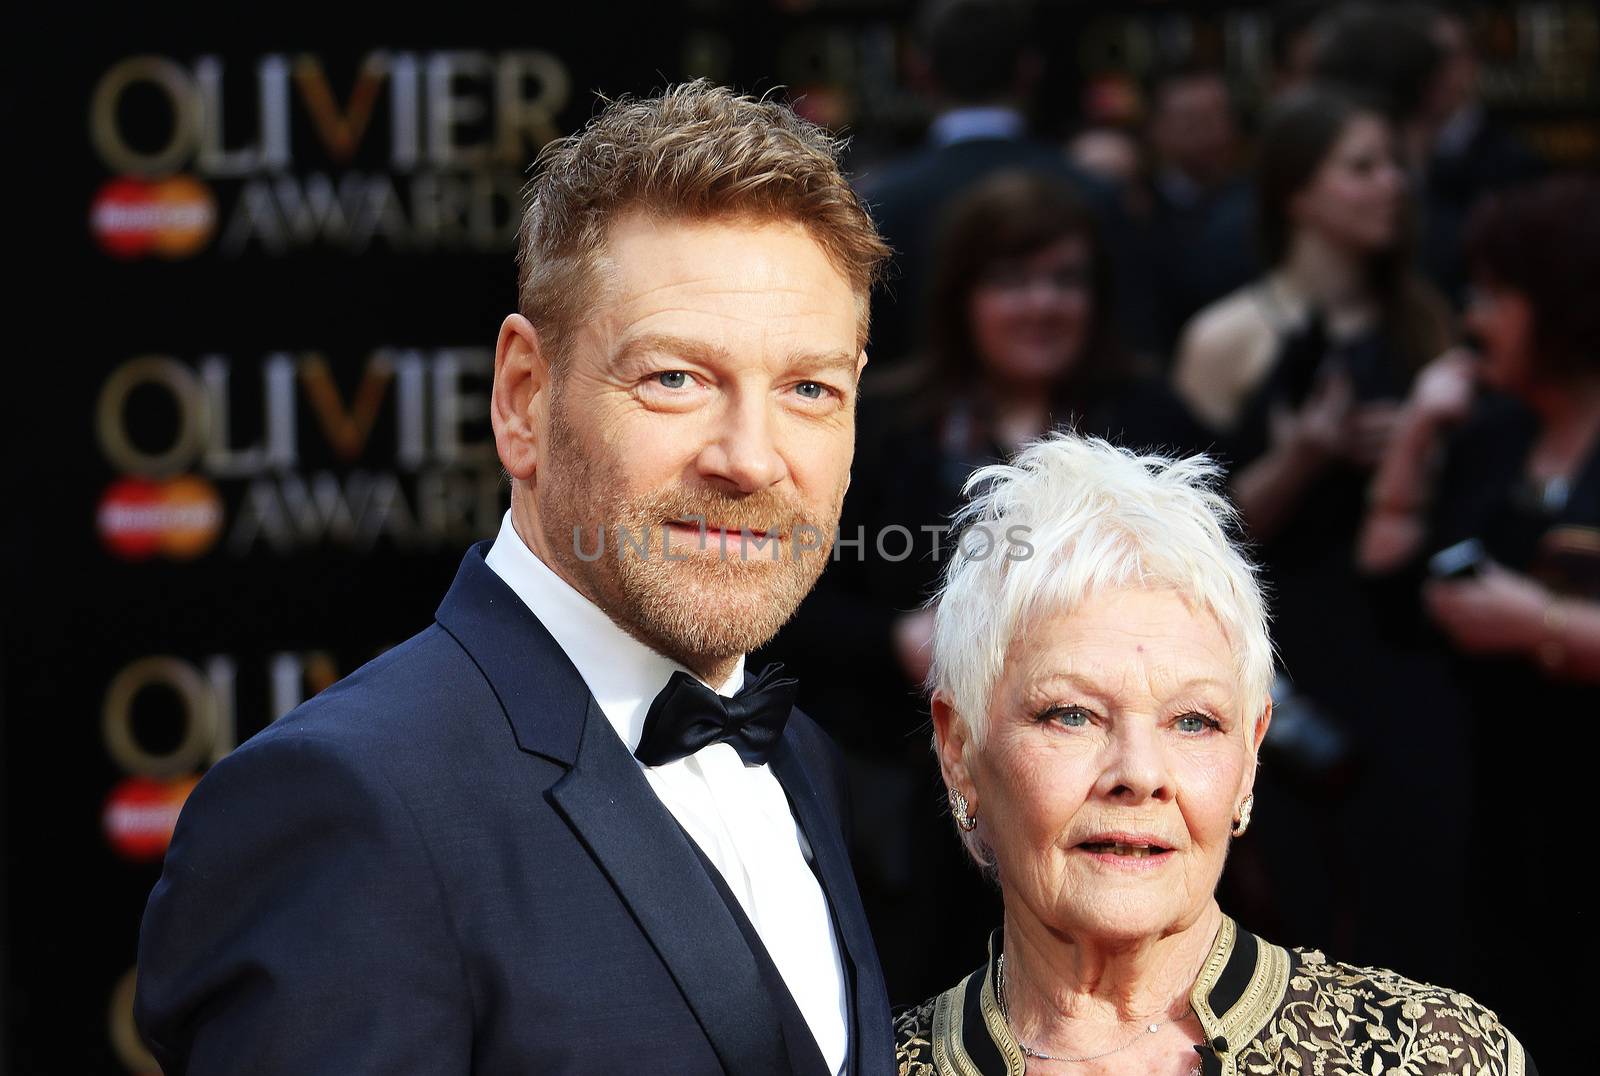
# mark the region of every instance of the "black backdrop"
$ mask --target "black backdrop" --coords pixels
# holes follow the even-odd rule
[[[604,5],[522,6],[479,18],[447,4],[422,17],[230,16],[220,6],[205,18],[107,12],[35,13],[15,39],[6,100],[12,136],[11,202],[28,243],[11,248],[11,323],[23,329],[7,368],[5,680],[7,1049],[11,1072],[149,1072],[131,1033],[125,989],[145,897],[159,874],[163,832],[194,774],[302,696],[426,625],[467,544],[493,532],[506,497],[487,437],[485,398],[497,324],[515,305],[516,193],[539,142],[577,126],[593,109],[592,89],[641,92],[685,74],[685,40],[701,24],[715,31],[696,47],[735,81],[775,70],[769,13],[707,8],[701,21],[659,5],[621,15]],[[376,91],[367,124],[360,124],[362,85]],[[499,130],[510,113],[520,118],[509,139]]]

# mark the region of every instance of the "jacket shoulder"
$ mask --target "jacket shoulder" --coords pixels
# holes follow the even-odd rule
[[[313,736],[348,749],[358,757],[372,751],[383,752],[400,745],[414,748],[460,731],[462,713],[490,711],[497,717],[502,713],[499,701],[481,671],[457,641],[436,624],[383,653],[264,728],[240,747],[261,746],[278,739]]]
[[[1489,1009],[1459,991],[1411,979],[1391,970],[1328,961],[1319,950],[1293,949],[1287,990],[1277,1011],[1241,1059],[1240,1072],[1311,1069],[1412,1072],[1420,1076],[1468,1071],[1496,1076],[1520,1076],[1531,1071],[1519,1042]],[[1251,1069],[1250,1063],[1274,1066],[1263,1070]]]
[[[395,787],[377,751],[359,749],[334,710],[321,707],[279,722],[222,758],[204,775],[183,805],[161,875],[148,900],[140,931],[134,1019],[166,1073],[243,1071],[241,1057],[253,1072],[442,1070],[470,1051],[471,997],[437,862],[415,809]],[[337,1015],[357,996],[370,1000],[370,1034],[352,1038]]]

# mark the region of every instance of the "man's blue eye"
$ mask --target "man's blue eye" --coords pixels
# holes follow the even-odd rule
[[[825,392],[824,386],[815,382],[802,382],[797,387],[798,391],[809,399],[817,399],[822,397]]]
[[[688,374],[684,371],[666,371],[657,375],[659,383],[664,387],[671,388],[678,388],[685,387],[688,382]]]

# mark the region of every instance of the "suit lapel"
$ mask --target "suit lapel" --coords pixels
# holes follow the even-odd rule
[[[546,794],[610,882],[675,981],[727,1072],[790,1073],[779,1017],[764,986],[753,953],[682,832],[592,698],[579,673],[538,619],[484,561],[489,542],[470,550],[436,618],[478,664],[502,703],[518,748],[571,767]]]
[[[467,553],[451,587],[436,614],[438,625],[455,638],[483,673],[500,702],[518,747],[566,766],[575,762],[591,696],[581,676],[547,629],[513,591],[484,561],[491,544],[486,541],[474,545]]]
[[[794,722],[790,723],[772,757],[771,767],[786,792],[811,849],[827,900],[838,924],[852,991],[851,1072],[869,1071],[871,1066],[863,1067],[865,1051],[892,1050],[893,1034],[887,1007],[879,1004],[886,992],[870,931],[840,830],[841,822],[821,799],[806,767]]]
[[[601,867],[670,971],[727,1072],[788,1072],[779,1017],[771,1004],[754,957],[724,903],[684,837],[609,724],[592,703],[573,769],[550,789],[551,800]]]

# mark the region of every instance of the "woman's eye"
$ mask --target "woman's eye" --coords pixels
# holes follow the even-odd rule
[[[1050,720],[1067,727],[1075,728],[1082,727],[1088,724],[1090,719],[1089,713],[1080,707],[1072,706],[1056,706],[1048,709],[1041,715],[1043,719]]]
[[[1203,714],[1191,713],[1179,718],[1177,724],[1180,731],[1188,733],[1197,733],[1220,727],[1220,723],[1214,719]]]
[[[685,371],[665,371],[656,375],[659,384],[663,387],[674,389],[686,387],[689,383],[689,374]]]

